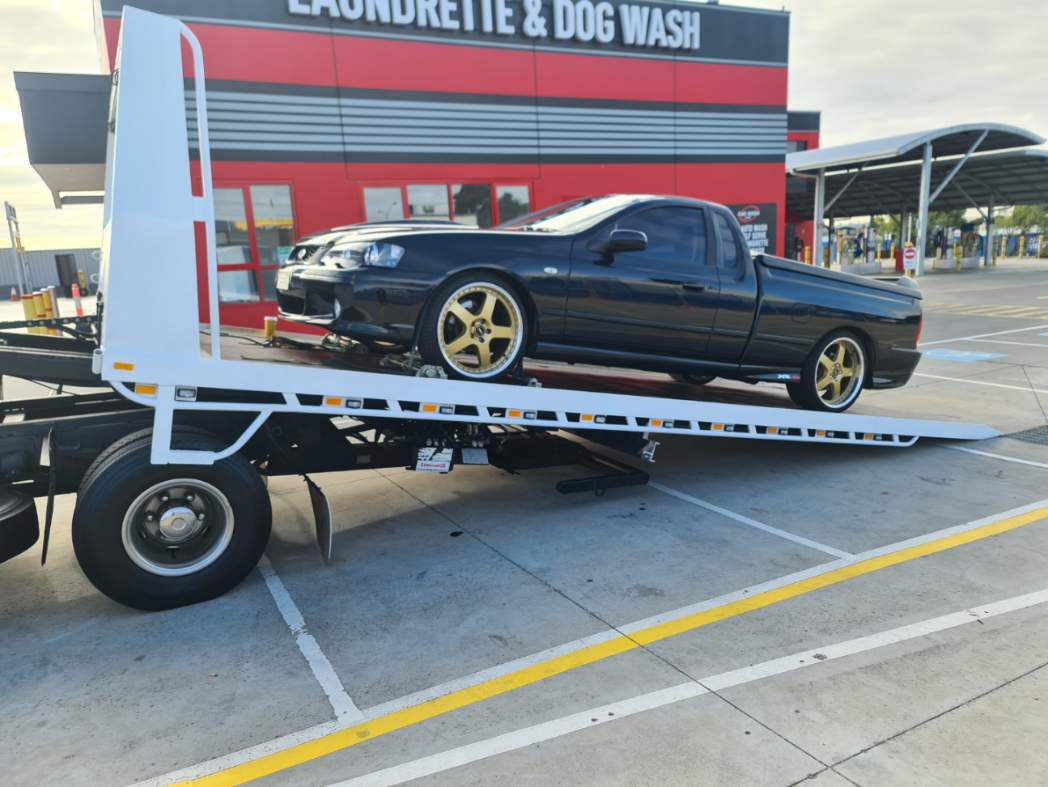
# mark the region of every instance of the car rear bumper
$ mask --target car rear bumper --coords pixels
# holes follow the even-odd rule
[[[919,362],[922,355],[920,351],[915,349],[894,347],[877,360],[877,367],[872,371],[870,387],[874,389],[887,389],[900,387],[909,382]]]

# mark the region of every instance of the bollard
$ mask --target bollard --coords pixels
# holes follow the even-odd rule
[[[52,319],[61,319],[60,307],[57,289],[55,286],[51,286],[47,289],[52,309]],[[53,328],[50,332],[54,335],[60,335],[61,331],[57,328]]]
[[[266,341],[272,341],[276,338],[277,328],[277,316],[264,316],[264,337]]]
[[[812,247],[809,245],[804,245],[804,262],[809,265],[812,264]]]
[[[45,288],[41,291],[42,295],[45,315],[44,319],[53,320],[55,316],[52,294],[50,289]],[[53,328],[45,328],[43,332],[50,335],[57,335],[58,331]]]
[[[1018,257],[1021,258],[1025,255],[1025,250],[1026,234],[1022,233],[1019,237],[1018,252]]]
[[[21,299],[25,321],[31,321],[36,319],[36,314],[33,295],[29,294],[24,294]],[[36,328],[30,327],[26,329],[28,333],[33,334],[38,332]]]
[[[85,272],[81,269],[77,269],[77,275],[81,292],[85,294],[90,294],[90,292]]]
[[[11,294],[10,298],[11,302],[17,302],[21,300],[20,296],[19,296],[15,287],[11,287]]]
[[[34,319],[38,320],[42,320],[46,319],[46,311],[44,303],[42,290],[33,292],[33,299],[35,316]],[[34,333],[41,334],[46,334],[48,329],[41,327],[34,328]]]
[[[962,246],[961,242],[954,243],[955,272],[961,271],[962,250]]]
[[[76,314],[77,317],[83,317],[84,313],[81,300],[81,294],[79,285],[76,283],[71,284],[71,292],[74,302]]]

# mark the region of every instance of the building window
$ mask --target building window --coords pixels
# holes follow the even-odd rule
[[[498,219],[500,223],[504,223],[524,215],[530,211],[529,187],[525,185],[508,185],[496,187]]]
[[[365,221],[370,222],[378,222],[403,219],[405,217],[401,189],[397,187],[382,187],[378,188],[370,187],[364,189]]]
[[[215,202],[219,301],[226,304],[276,301],[276,270],[293,248],[295,237],[291,190],[288,185],[253,185],[246,186],[215,188]]]
[[[365,222],[397,221],[403,219],[426,220],[450,220],[477,227],[488,227],[520,217],[530,211],[530,187],[524,184],[459,183],[455,184],[408,184],[401,186],[367,186],[363,188]]]
[[[493,222],[491,192],[491,186],[487,184],[457,184],[452,186],[452,200],[455,220],[461,223],[483,228],[492,226]]]
[[[448,187],[440,184],[407,185],[409,218],[416,219],[450,220],[450,213],[448,195]]]
[[[787,140],[786,145],[786,149],[787,153],[792,153],[808,150],[808,142],[804,140]]]

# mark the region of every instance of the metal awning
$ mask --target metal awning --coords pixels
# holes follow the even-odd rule
[[[787,155],[787,172],[791,174],[814,174],[821,170],[829,173],[864,165],[879,165],[921,160],[924,146],[931,142],[936,158],[965,154],[985,131],[986,137],[978,147],[981,152],[996,151],[1042,144],[1046,141],[1043,137],[1014,126],[999,124],[965,124],[877,139],[844,145],[797,152]]]
[[[937,198],[933,206],[939,211],[988,205],[992,202],[999,205],[1048,204],[1048,149],[1027,149],[972,156]],[[866,169],[850,187],[841,193],[851,176],[847,171],[826,175],[826,199],[834,204],[825,214],[840,217],[891,214],[916,211],[921,172],[920,162]],[[787,212],[805,216],[814,214],[815,182],[809,179],[792,179],[787,194]],[[949,160],[933,161],[931,182],[933,191],[952,169],[955,162]]]
[[[1020,128],[999,123],[958,125],[850,144],[789,154],[786,161],[787,173],[792,177],[787,189],[787,201],[794,213],[814,216],[814,246],[817,254],[821,253],[825,217],[907,213],[917,208],[917,275],[923,274],[930,206],[946,207],[952,203],[976,208],[991,222],[994,203],[1015,204],[1008,191],[1017,192],[1019,187],[1006,188],[1008,178],[1018,178],[1024,170],[1044,165],[1038,157],[1022,160],[1025,164],[1010,159],[991,161],[987,153],[1044,144],[1045,138]],[[811,190],[794,182],[800,178],[814,181]],[[909,221],[903,221],[904,241],[909,242]],[[1031,195],[1040,192],[1035,183],[1025,186]],[[982,178],[970,171],[972,166],[981,166]],[[993,171],[1006,167],[999,178]]]

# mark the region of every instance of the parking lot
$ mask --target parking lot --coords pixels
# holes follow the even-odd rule
[[[75,564],[68,531],[74,496],[59,497],[48,563],[41,569],[39,546],[0,568],[0,735],[6,784],[266,783],[300,785],[363,784],[729,784],[742,785],[1043,784],[1048,770],[1048,578],[1048,262],[1005,260],[994,271],[927,275],[922,363],[906,389],[865,393],[853,412],[987,422],[1005,436],[976,444],[920,443],[908,449],[680,437],[662,442],[649,485],[600,495],[557,495],[554,483],[581,473],[570,467],[511,474],[485,467],[459,468],[449,475],[362,471],[317,476],[335,512],[334,559],[326,566],[317,552],[308,492],[299,477],[270,481],[275,525],[266,560],[244,584],[216,602],[150,615],[122,608],[92,589]],[[5,380],[6,398],[41,394],[33,384]],[[742,384],[714,382],[709,389],[729,395]],[[789,406],[785,394],[767,386],[775,405]]]

